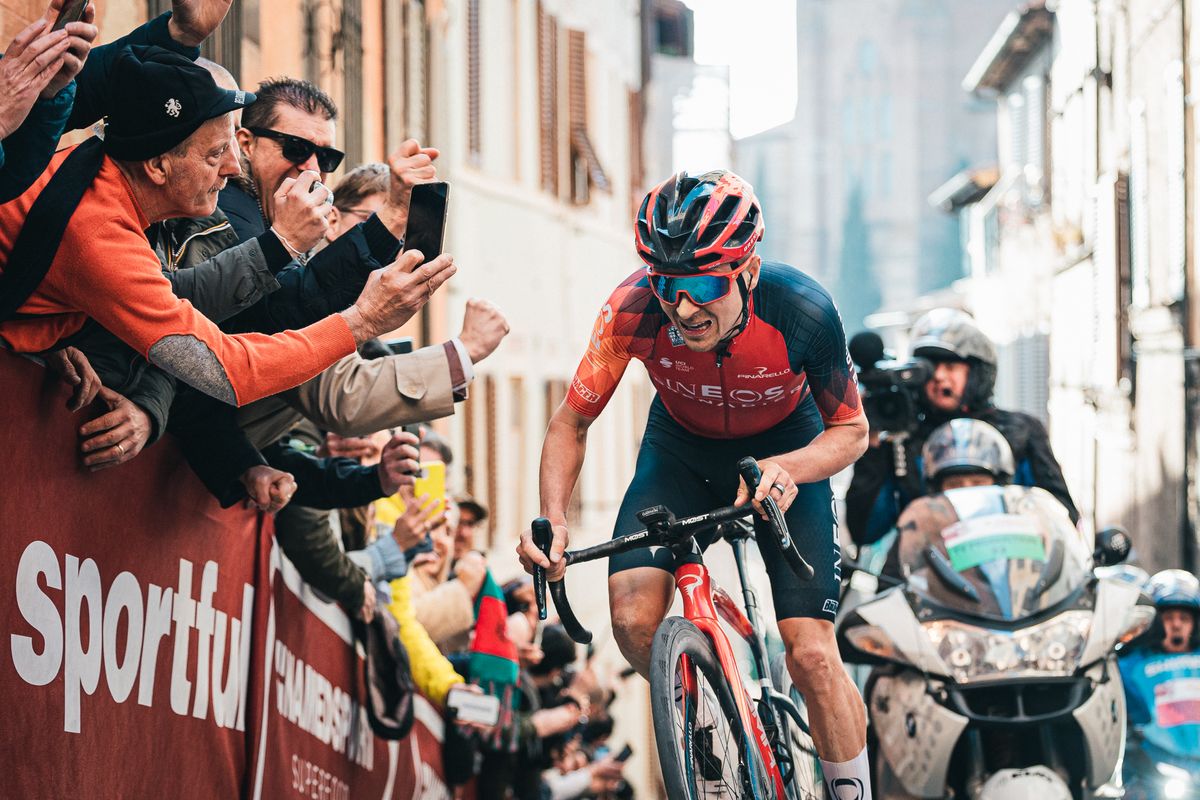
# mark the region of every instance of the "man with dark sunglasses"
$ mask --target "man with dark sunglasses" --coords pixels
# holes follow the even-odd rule
[[[337,108],[328,95],[310,82],[289,78],[278,78],[262,82],[259,90],[265,98],[264,106],[253,113],[244,113],[236,135],[242,155],[242,175],[221,193],[219,203],[241,241],[254,236],[256,231],[271,227],[275,219],[274,194],[287,178],[300,179],[305,172],[316,173],[318,180],[313,186],[313,191],[331,200],[333,192],[324,183],[341,164],[345,155],[335,147]]]
[[[767,495],[777,502],[800,549],[817,574],[805,583],[790,571],[774,537],[762,530],[759,536],[791,676],[807,702],[812,731],[831,796],[871,798],[863,703],[841,664],[833,628],[840,587],[840,557],[829,477],[853,463],[867,448],[868,432],[839,316],[830,295],[810,277],[791,266],[763,261],[754,251],[765,229],[753,188],[732,172],[715,171],[696,176],[680,173],[649,192],[635,221],[636,250],[646,265],[625,280],[603,306],[566,398],[549,423],[541,458],[541,513],[553,523],[554,541],[548,560],[524,532],[518,554],[527,570],[543,565],[551,581],[561,577],[568,538],[566,511],[582,466],[588,428],[602,411],[632,358],[643,362],[656,388],[632,481],[618,513],[614,536],[641,530],[638,510],[664,504],[681,518],[730,503],[752,503],[760,515]],[[652,639],[673,598],[673,557],[667,548],[633,550],[609,560],[609,595],[614,637],[631,666],[647,676]],[[752,488],[741,483],[734,464],[746,454],[758,459],[762,480]]]

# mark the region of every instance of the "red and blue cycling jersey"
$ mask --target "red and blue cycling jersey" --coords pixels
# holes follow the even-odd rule
[[[584,416],[597,417],[613,394],[631,358],[642,360],[670,417],[690,432],[704,437],[724,439],[742,438],[769,430],[796,412],[829,425],[844,422],[861,415],[861,404],[840,318],[830,295],[816,281],[796,268],[763,261],[758,283],[751,294],[749,323],[722,352],[692,352],[653,294],[644,268],[637,271],[618,286],[600,311],[585,355],[576,372],[566,399],[571,408]]]

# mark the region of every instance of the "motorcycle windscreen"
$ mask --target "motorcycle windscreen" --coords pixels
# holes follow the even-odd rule
[[[898,522],[900,566],[911,590],[933,603],[972,616],[1009,621],[1024,618],[1057,604],[1087,580],[1091,567],[1091,547],[1071,523],[1065,508],[1041,489],[1011,486],[962,488],[919,499],[909,505]]]

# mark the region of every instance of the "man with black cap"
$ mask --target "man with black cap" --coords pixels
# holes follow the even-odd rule
[[[418,268],[422,254],[411,251],[371,277],[355,305],[305,328],[273,335],[223,335],[213,323],[174,296],[142,231],[153,222],[171,217],[208,215],[226,179],[239,173],[230,114],[254,101],[253,94],[219,89],[207,71],[183,57],[154,48],[138,49],[116,58],[111,77],[117,102],[109,118],[105,141],[91,140],[60,154],[30,190],[0,210],[0,294],[0,336],[14,351],[37,352],[53,349],[81,328],[88,316],[113,332],[153,363],[206,393],[232,404],[246,403],[296,385],[348,353],[360,342],[401,325],[454,273],[453,259],[444,256]],[[62,207],[75,208],[69,219],[63,219]]]

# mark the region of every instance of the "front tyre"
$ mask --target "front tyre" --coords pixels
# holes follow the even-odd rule
[[[732,687],[721,668],[711,643],[693,623],[678,617],[668,617],[657,629],[652,645],[650,675],[652,715],[658,752],[668,797],[676,799],[725,798],[743,798],[747,800],[773,800],[772,783],[761,754],[739,716]]]

